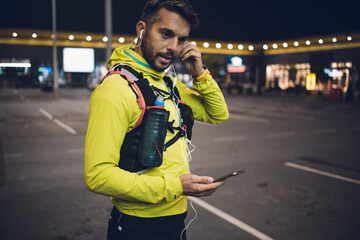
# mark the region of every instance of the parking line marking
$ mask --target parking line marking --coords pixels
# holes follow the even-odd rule
[[[75,130],[69,126],[59,120],[55,118],[54,120],[53,118],[53,122],[66,130],[71,133],[75,135],[77,133],[76,130]]]
[[[221,210],[202,200],[198,198],[190,197],[189,197],[192,201],[201,207],[216,215],[226,221],[243,230],[261,240],[272,240],[274,239],[252,227],[236,218]]]
[[[335,174],[330,173],[312,168],[304,166],[289,162],[285,162],[284,165],[290,167],[296,168],[301,170],[310,172],[321,175],[333,178],[340,180],[341,180],[353,183],[358,184],[360,185],[360,181],[358,180],[353,179],[345,177]]]
[[[42,114],[46,116],[49,120],[52,120],[53,118],[53,116],[48,112],[42,108],[40,106],[39,110]]]
[[[42,108],[40,106],[39,110],[41,113],[51,120],[56,124],[63,128],[72,134],[77,134],[76,130],[75,130],[69,126],[59,120],[55,118],[48,112]]]
[[[215,141],[218,142],[235,141],[239,141],[244,140],[247,138],[244,136],[230,136],[226,137],[219,137],[215,138]]]

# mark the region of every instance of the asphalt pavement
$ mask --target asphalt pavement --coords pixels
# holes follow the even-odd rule
[[[191,149],[195,148],[190,164],[192,173],[217,177],[236,170],[245,170],[245,174],[230,178],[213,196],[189,201],[187,222],[193,220],[187,230],[188,240],[218,240],[289,239],[299,240],[308,239],[332,240],[339,239],[360,239],[360,103],[332,102],[320,96],[299,94],[268,93],[261,95],[225,95],[230,112],[230,120],[218,126],[195,122]],[[87,126],[88,104],[91,92],[86,89],[71,89],[60,89],[59,99],[54,99],[51,92],[43,92],[38,89],[0,89],[0,239],[9,240],[27,239],[46,240],[51,239],[58,240],[105,239],[108,216],[112,206],[109,197],[94,194],[87,190],[83,178],[83,148]]]

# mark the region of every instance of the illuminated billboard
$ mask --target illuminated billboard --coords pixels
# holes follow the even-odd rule
[[[94,49],[90,48],[64,48],[63,51],[63,66],[64,72],[72,72],[89,73],[94,71]]]
[[[245,72],[246,68],[244,64],[244,59],[240,57],[236,56],[231,56],[233,57],[228,57],[227,64],[227,72],[232,73],[241,73]]]
[[[316,88],[316,74],[314,73],[308,73],[306,77],[306,90],[311,91],[315,90]]]

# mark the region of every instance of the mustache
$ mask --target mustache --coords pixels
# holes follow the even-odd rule
[[[157,55],[165,58],[169,58],[173,59],[177,56],[174,55],[176,54],[172,52],[169,52],[165,53],[158,53]]]

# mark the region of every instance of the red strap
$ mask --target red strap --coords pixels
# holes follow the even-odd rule
[[[186,104],[186,102],[181,100],[177,100],[178,103]]]
[[[120,71],[114,71],[114,70],[117,65],[113,65],[110,69],[110,71],[104,76],[103,80],[107,77],[114,74],[118,74],[124,77],[134,86],[139,96],[139,97],[137,100],[139,106],[141,110],[141,113],[139,118],[132,130],[136,128],[141,122],[143,118],[145,113],[146,105],[145,100],[138,86],[134,80],[133,80],[128,76],[122,72]]]

